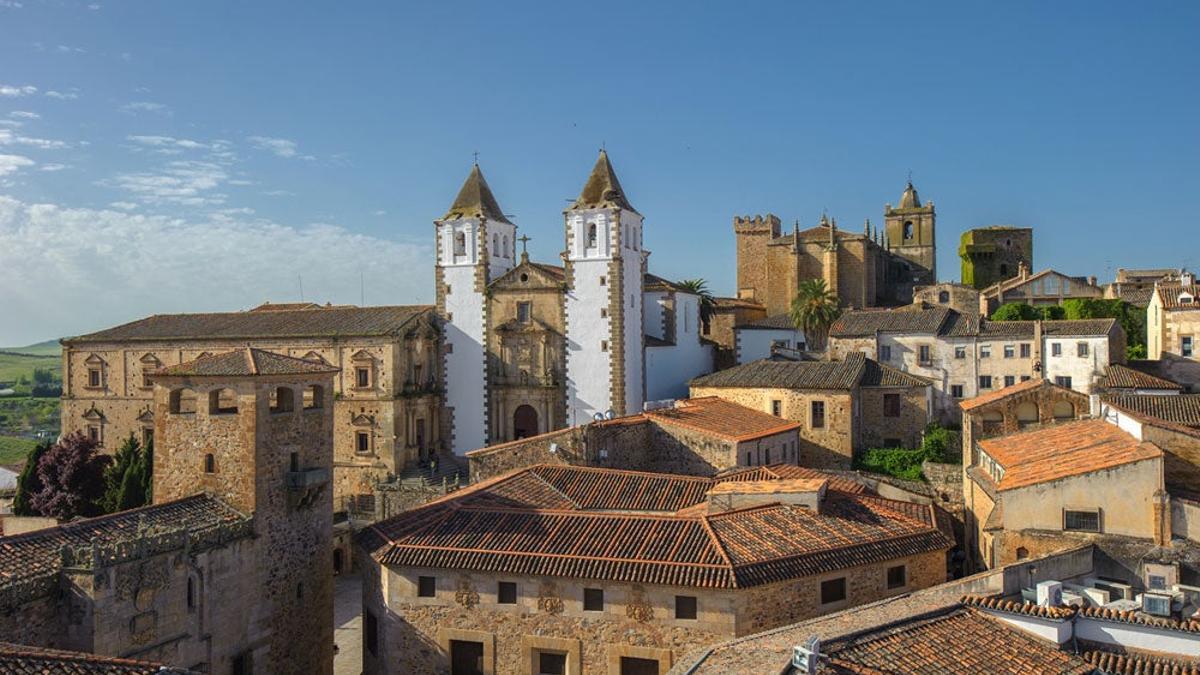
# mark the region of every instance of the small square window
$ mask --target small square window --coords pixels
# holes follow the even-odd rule
[[[599,278],[599,284],[602,286],[606,285],[607,281],[607,279],[604,275]]]
[[[960,399],[963,398],[963,385],[959,384],[954,384],[956,385],[951,385],[951,396],[956,399]]]
[[[1064,530],[1072,531],[1095,532],[1097,533],[1101,531],[1100,516],[1099,510],[1064,510]]]
[[[956,346],[955,348],[954,355],[955,359],[966,359],[966,346]]]
[[[771,414],[777,417],[782,417],[782,400],[771,400]]]
[[[821,605],[829,604],[844,601],[846,598],[846,578],[837,578],[824,581],[820,583]]]
[[[583,594],[583,611],[604,611],[604,593],[602,589],[589,588],[585,588]]]
[[[542,651],[538,651],[538,666],[537,671],[538,675],[565,675],[567,672],[567,654],[562,652]]]
[[[601,351],[606,352],[608,351],[608,341],[601,341]]]
[[[418,576],[418,597],[436,597],[436,577],[430,576]]]
[[[887,568],[887,589],[894,589],[903,587],[907,584],[906,565],[900,565]]]
[[[1032,376],[1024,375],[1020,377],[1020,381],[1023,382],[1030,381],[1031,377]]]
[[[1030,358],[1031,354],[1031,345],[1028,343],[1023,343],[1019,345],[1020,349],[1020,358]]]
[[[901,408],[900,394],[885,394],[883,400],[883,413],[885,417],[899,417]]]
[[[984,359],[990,358],[991,354],[991,349],[990,345],[981,345],[979,349],[979,358]]]
[[[982,389],[992,389],[992,377],[989,375],[979,376],[979,387]]]
[[[677,595],[675,598],[675,619],[697,619],[697,598],[694,596],[681,596]]]
[[[608,316],[608,311],[606,307],[601,307],[600,310],[600,314],[601,318],[607,318]]]
[[[891,360],[891,345],[882,345],[879,349],[879,359],[882,361],[887,362]]]
[[[1015,376],[1004,376],[1004,386],[1007,387],[1015,385]]]
[[[97,368],[93,368],[88,370],[88,387],[98,387],[102,386],[102,374],[101,370]]]
[[[517,584],[514,582],[498,582],[497,600],[498,604],[516,604],[517,600]]]
[[[518,302],[517,307],[517,320],[521,323],[528,323],[531,318],[531,302]]]
[[[1055,376],[1055,384],[1062,387],[1067,388],[1072,388],[1072,378],[1069,376]]]
[[[1055,342],[1051,344],[1051,355],[1057,357],[1062,355],[1062,347],[1061,343]]]
[[[1077,342],[1077,356],[1081,358],[1085,358],[1089,356],[1089,346],[1087,342]]]
[[[1015,345],[1005,345],[1003,348],[1003,355],[1006,359],[1015,357]]]
[[[370,368],[364,367],[358,367],[356,370],[356,386],[360,388],[365,388],[370,386]]]

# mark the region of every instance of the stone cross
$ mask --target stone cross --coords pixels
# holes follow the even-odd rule
[[[522,253],[523,255],[527,254],[527,243],[531,238],[524,234],[523,236],[517,239],[517,240],[521,242],[522,246]]]

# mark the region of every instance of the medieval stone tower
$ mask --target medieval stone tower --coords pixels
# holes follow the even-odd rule
[[[567,291],[565,301],[567,388],[567,424],[581,424],[610,411],[617,416],[638,412],[642,408],[644,388],[643,278],[647,253],[642,246],[643,217],[631,206],[622,189],[606,153],[602,150],[578,199],[564,212],[566,248],[563,254]]]
[[[908,261],[911,266],[911,282],[915,285],[925,285],[936,283],[935,209],[932,201],[922,204],[910,180],[901,196],[899,205],[894,209],[890,203],[885,206],[885,225],[887,248],[895,255]]]
[[[231,588],[227,603],[242,603],[234,588],[256,589],[260,600],[241,607],[239,627],[222,626],[223,634],[236,636],[210,645],[212,672],[332,673],[333,657],[332,493],[330,484],[333,456],[333,379],[336,368],[254,349],[246,349],[204,357],[162,370],[154,378],[155,451],[154,456],[154,504],[161,504],[206,491],[252,518],[254,536],[237,557],[237,569],[193,569],[188,583]],[[181,559],[178,564],[197,566],[196,560]]]
[[[446,414],[442,416],[443,438],[448,438],[455,453],[459,454],[488,445],[488,370],[485,351],[487,322],[486,287],[490,281],[502,275],[514,266],[516,226],[507,220],[476,163],[447,213],[436,222],[436,240],[435,292],[438,313],[444,321],[444,370]]]

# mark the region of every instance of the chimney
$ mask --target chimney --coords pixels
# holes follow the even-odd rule
[[[1028,278],[1029,274],[1028,266],[1026,265],[1025,261],[1021,260],[1022,261],[1018,261],[1018,279],[1024,280]]]

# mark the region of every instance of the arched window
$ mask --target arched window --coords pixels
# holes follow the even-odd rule
[[[903,239],[910,240],[914,238],[914,229],[912,221],[906,221],[903,225]]]
[[[1028,558],[1029,554],[1028,549],[1024,547],[1018,547],[1016,550],[1016,556],[1017,560],[1023,560]]]
[[[270,413],[279,413],[290,412],[294,410],[294,395],[292,389],[283,386],[275,388],[270,397]]]
[[[1071,419],[1075,417],[1075,408],[1073,404],[1067,401],[1058,401],[1053,406],[1052,413],[1055,420]]]
[[[500,257],[501,253],[499,241],[499,234],[493,234],[492,243],[492,254]]]
[[[509,239],[508,239],[507,235],[503,235],[502,240],[502,257],[510,257]]]
[[[169,411],[173,414],[191,414],[196,412],[196,391],[186,388],[174,390],[170,393],[169,406]]]
[[[1031,401],[1025,401],[1018,406],[1016,411],[1018,424],[1023,425],[1039,423],[1040,416],[1037,404]]]
[[[454,236],[454,255],[458,256],[462,256],[466,255],[466,236],[464,232],[457,232]]]
[[[196,605],[195,600],[195,581],[193,577],[189,576],[187,580],[186,595],[186,603],[189,610],[194,610]]]
[[[213,453],[207,453],[204,458],[204,473],[210,474],[215,473],[215,459]]]
[[[222,389],[214,390],[209,393],[209,415],[234,414],[238,412],[237,401],[235,393],[232,389],[224,388]]]
[[[324,390],[322,386],[313,384],[306,387],[304,391],[303,406],[306,410],[323,408]]]
[[[587,234],[587,248],[595,248],[597,245],[597,228],[596,224],[592,223],[588,225]]]
[[[942,304],[947,304],[950,300],[950,295],[948,291],[940,291],[938,297],[938,302]]]

